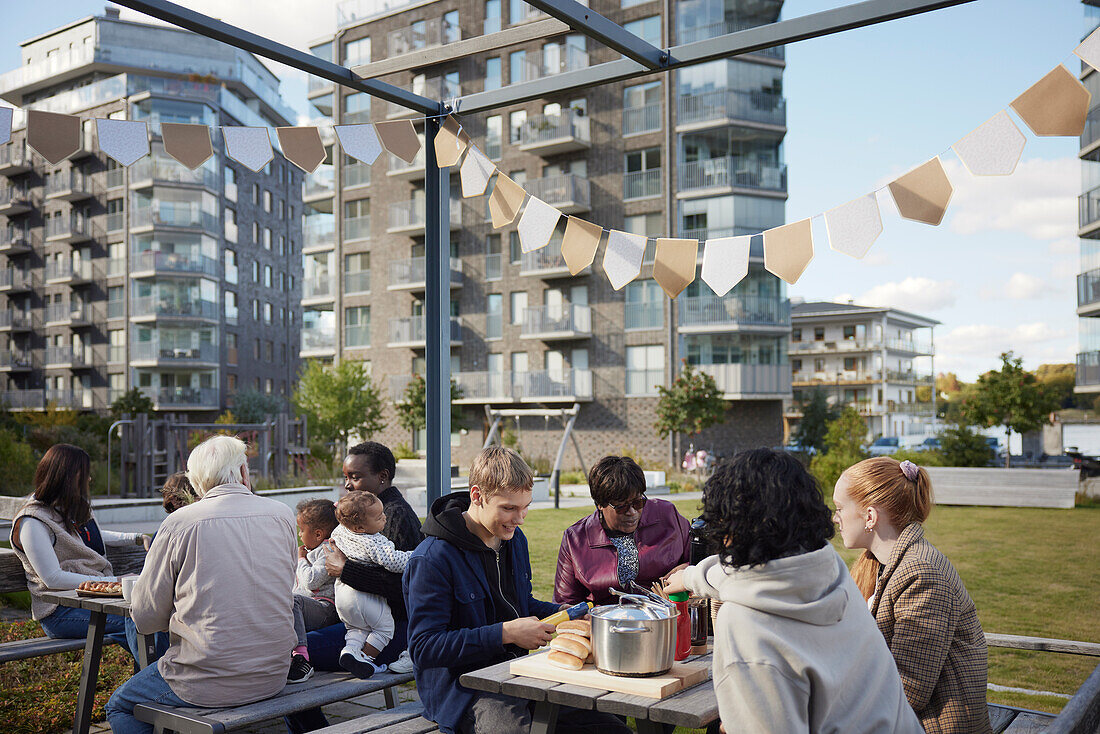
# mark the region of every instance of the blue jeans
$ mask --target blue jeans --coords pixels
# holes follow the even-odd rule
[[[90,610],[59,606],[53,613],[39,621],[48,637],[55,639],[79,639],[87,636],[90,619]],[[131,619],[116,615],[107,615],[105,627],[105,635],[123,646],[137,660],[136,652],[140,645],[139,635]],[[156,650],[154,660],[158,659],[167,651],[169,640],[167,632],[159,632],[155,634]]]
[[[138,721],[133,715],[134,707],[140,703],[152,703],[178,707],[188,707],[193,706],[177,697],[160,674],[157,665],[150,665],[132,677],[112,694],[106,706],[106,716],[114,734],[151,734],[154,726]]]

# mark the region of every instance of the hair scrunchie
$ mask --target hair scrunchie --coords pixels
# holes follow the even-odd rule
[[[908,460],[900,462],[900,468],[904,476],[911,481],[916,481],[919,474],[919,466]]]

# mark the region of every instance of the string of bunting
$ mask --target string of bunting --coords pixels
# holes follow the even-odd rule
[[[489,194],[488,206],[494,230],[515,223],[524,254],[548,246],[565,215],[509,178],[474,144],[458,119],[448,114],[435,138],[436,159],[440,168],[458,167],[463,199]],[[874,191],[823,213],[830,249],[858,259],[863,258],[883,231],[877,195],[887,189],[901,217],[934,226],[941,223],[954,192],[939,155]],[[1036,136],[1079,136],[1084,129],[1091,99],[1087,88],[1061,63],[1008,105]],[[1025,147],[1025,137],[1004,108],[950,147],[973,176],[1005,176],[1013,173]],[[384,149],[411,165],[423,146],[413,123],[424,118],[333,126],[343,152],[369,166]],[[811,217],[763,231],[764,268],[790,284],[797,282],[815,256]],[[748,274],[751,235],[706,239],[699,277],[721,298]],[[57,164],[81,148],[81,117],[28,109],[26,113],[27,143],[51,164]],[[700,240],[657,237],[652,276],[672,300],[695,279]],[[95,119],[99,148],[122,166],[129,166],[151,153],[146,121]],[[601,268],[616,291],[640,275],[648,237],[608,228]],[[200,166],[215,154],[209,126],[166,122],[160,124],[165,153],[191,170]],[[275,157],[269,128],[225,126],[221,129],[227,155],[257,173]],[[600,225],[567,215],[560,253],[572,276],[592,265],[606,230]],[[276,127],[275,133],[284,158],[310,174],[327,158],[318,127]],[[1100,70],[1100,28],[1080,43],[1073,53],[1094,69]],[[0,145],[11,140],[13,109],[0,107]]]

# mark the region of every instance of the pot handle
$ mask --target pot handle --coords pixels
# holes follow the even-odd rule
[[[645,627],[630,627],[612,626],[609,632],[616,633],[625,633],[630,634],[647,633],[651,631]]]

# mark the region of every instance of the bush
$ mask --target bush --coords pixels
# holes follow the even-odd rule
[[[919,466],[941,467],[947,465],[941,452],[936,450],[924,451],[918,451],[903,449],[893,454],[893,458],[902,461],[908,460]]]
[[[584,473],[580,471],[567,471],[561,473],[560,478],[561,484],[587,484],[587,479]]]
[[[995,458],[993,450],[989,446],[984,436],[980,435],[965,426],[944,430],[939,436],[941,443],[941,453],[947,466],[962,467],[984,467],[989,465]]]
[[[824,441],[828,453],[815,455],[810,462],[810,471],[819,482],[825,495],[830,495],[835,484],[841,473],[854,464],[867,457],[861,447],[867,431],[864,421],[855,409],[848,407],[843,410],[837,419],[829,422]]]
[[[18,436],[14,432],[4,429],[0,429],[0,467],[4,467],[0,474],[0,494],[11,496],[22,496],[31,491],[33,479],[37,463],[34,453],[29,445],[19,440]]]
[[[420,455],[406,444],[402,443],[403,444],[397,444],[392,450],[396,460],[409,459],[418,459]]]

